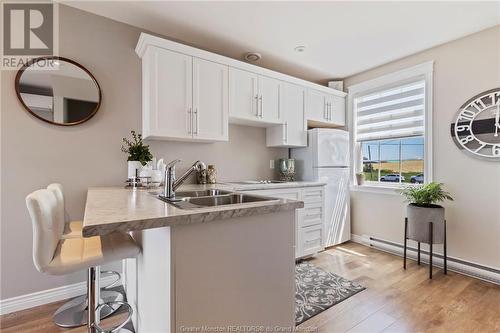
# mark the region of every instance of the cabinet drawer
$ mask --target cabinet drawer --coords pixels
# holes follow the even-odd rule
[[[309,203],[321,203],[323,200],[323,188],[313,188],[311,189],[304,189],[303,196],[303,200],[306,205]]]
[[[323,208],[321,205],[317,205],[319,206],[313,207],[304,208],[301,221],[300,226],[307,226],[315,224],[322,224],[323,222]]]
[[[322,244],[322,239],[323,229],[321,224],[317,225],[314,225],[306,227],[301,227],[299,230],[299,242],[301,256],[305,256],[313,254],[323,249]]]

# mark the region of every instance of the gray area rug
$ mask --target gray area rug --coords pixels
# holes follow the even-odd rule
[[[296,281],[296,293],[295,300],[296,304],[295,311],[295,318],[296,326],[323,311],[365,289],[365,288],[349,280],[343,278],[337,275],[323,270],[308,262],[296,263],[296,273],[295,277]]]

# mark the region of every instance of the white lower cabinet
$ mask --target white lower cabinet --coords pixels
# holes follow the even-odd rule
[[[255,194],[264,196],[296,200],[300,200],[304,202],[304,208],[297,210],[295,225],[296,229],[295,242],[295,251],[297,259],[313,255],[324,249],[324,188],[321,186],[306,187],[279,189],[260,190],[244,191],[247,193]]]
[[[300,257],[309,256],[323,250],[322,244],[323,232],[323,228],[321,224],[318,224],[300,228],[298,235],[298,244],[299,249]]]

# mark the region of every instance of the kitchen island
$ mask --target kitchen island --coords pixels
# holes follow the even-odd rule
[[[119,188],[89,188],[87,198],[83,231],[84,236],[103,235],[114,231],[131,232],[134,238],[142,248],[142,254],[136,259],[127,260],[124,271],[124,280],[128,299],[135,311],[134,324],[138,333],[194,331],[204,329],[230,330],[236,326],[253,326],[289,329],[294,327],[294,308],[295,286],[294,256],[296,209],[303,207],[303,202],[284,199],[250,202],[192,209],[183,209],[157,199],[158,191],[134,190]],[[179,191],[203,189],[211,187],[191,185],[183,187]]]

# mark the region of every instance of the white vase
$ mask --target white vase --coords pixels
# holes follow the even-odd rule
[[[362,186],[364,183],[365,179],[365,175],[362,173],[357,173],[356,175],[357,185]]]
[[[142,165],[140,161],[128,161],[128,178],[132,178],[136,177],[136,170],[142,168]]]

